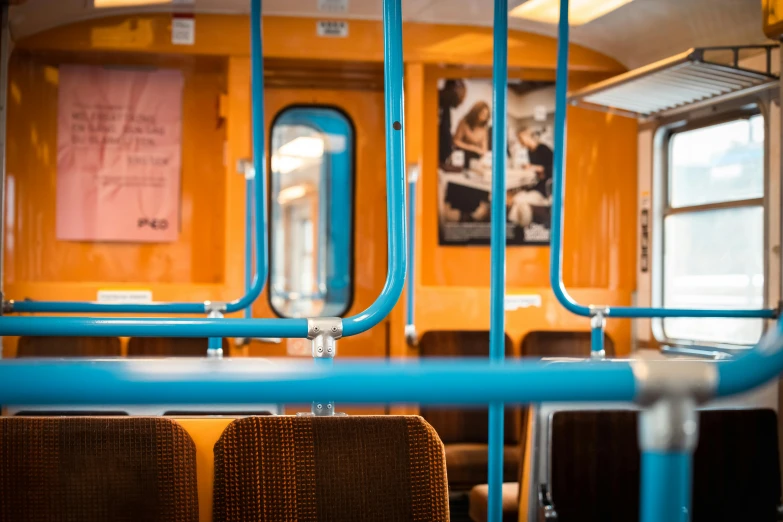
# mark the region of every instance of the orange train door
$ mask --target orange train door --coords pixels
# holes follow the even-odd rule
[[[352,185],[353,210],[351,216],[353,231],[352,246],[346,250],[352,290],[346,304],[348,310],[340,316],[347,317],[360,313],[374,302],[384,285],[387,269],[384,108],[382,66],[360,64],[355,66],[341,62],[338,67],[321,64],[268,63],[266,67],[265,115],[267,123],[268,184],[270,191],[270,253],[271,265],[270,278],[263,296],[254,305],[254,317],[272,317],[283,315],[278,304],[272,305],[269,292],[275,283],[275,261],[280,259],[274,249],[287,248],[297,239],[291,228],[274,220],[285,221],[298,212],[294,209],[274,214],[275,197],[286,196],[275,176],[296,176],[292,168],[270,167],[279,142],[280,128],[275,135],[275,126],[288,111],[299,108],[315,108],[334,109],[349,121],[353,131],[352,175],[347,177]],[[388,319],[368,332],[338,341],[338,358],[353,357],[387,357],[389,352]],[[251,345],[250,355],[311,357],[309,340],[284,340],[279,345],[263,344]],[[384,413],[383,408],[345,408],[338,405],[338,410],[353,413]],[[311,255],[318,256],[318,247],[324,243],[317,235],[320,228],[316,222],[307,224],[314,235],[315,250]],[[336,199],[334,193],[325,199],[322,195],[312,199],[312,204],[331,206]],[[298,261],[289,257],[285,262],[285,270],[296,272],[302,268],[291,268]],[[323,217],[324,212],[308,211],[306,202],[301,213]],[[281,236],[275,239],[275,231]]]

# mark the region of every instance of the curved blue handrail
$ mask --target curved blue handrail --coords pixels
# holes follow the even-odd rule
[[[249,308],[261,294],[268,275],[267,206],[266,160],[265,137],[264,95],[261,0],[251,0],[251,44],[252,134],[252,145],[255,182],[246,184],[248,188],[254,185],[256,262],[255,269],[256,273],[244,296],[225,304],[223,311],[227,313],[234,313]],[[187,302],[120,304],[74,301],[23,300],[4,302],[5,313],[91,313],[170,314],[201,314],[208,310],[209,306],[203,302],[193,303]],[[250,214],[250,206],[245,211]]]
[[[593,315],[594,311],[591,307],[577,303],[568,293],[563,281],[563,244],[565,177],[565,139],[566,135],[569,49],[569,26],[567,16],[563,18],[563,12],[567,14],[568,0],[563,0],[558,31],[554,143],[553,188],[550,267],[550,283],[556,297],[563,307],[575,314],[586,317]],[[778,311],[771,309],[748,309],[744,310],[710,309],[703,310],[648,307],[637,307],[615,306],[605,308],[606,303],[594,303],[601,306],[606,317],[629,318],[649,318],[678,317],[701,318],[775,318]]]

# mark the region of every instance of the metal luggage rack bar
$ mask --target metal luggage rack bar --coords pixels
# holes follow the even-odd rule
[[[634,117],[646,118],[659,117],[687,106],[769,87],[776,84],[779,78],[772,70],[772,50],[779,48],[779,44],[731,46],[693,48],[680,54],[631,71],[577,91],[569,96],[569,104],[601,110],[607,110]],[[743,52],[756,51],[764,54],[764,70],[755,70],[740,65]],[[730,55],[730,60],[710,59],[714,55]]]

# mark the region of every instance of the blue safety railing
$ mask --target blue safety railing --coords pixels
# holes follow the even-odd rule
[[[246,212],[250,215],[250,207],[255,207],[255,277],[243,297],[220,305],[208,302],[192,303],[188,302],[121,304],[74,301],[47,301],[39,300],[5,301],[4,306],[4,313],[64,313],[155,314],[201,314],[217,308],[226,313],[233,313],[248,309],[261,294],[268,274],[267,202],[265,139],[263,60],[261,16],[261,0],[251,0],[251,46],[252,68],[251,72],[252,106],[252,145],[255,182],[245,184],[248,189],[253,188],[254,198],[247,197],[248,205]],[[252,259],[249,249],[246,260]]]
[[[586,306],[579,304],[568,294],[563,281],[563,243],[565,179],[565,143],[568,81],[569,43],[568,0],[562,0],[558,28],[558,38],[554,140],[553,192],[550,267],[550,282],[556,298],[566,309],[575,314],[587,317],[594,315],[599,311],[607,317],[626,318],[653,318],[676,317],[701,318],[776,318],[777,311],[769,308],[740,310],[734,309],[687,309],[615,306],[609,307]]]
[[[343,336],[351,336],[364,332],[378,324],[391,312],[402,292],[406,274],[405,156],[403,136],[403,92],[402,29],[401,6],[392,0],[384,2],[384,33],[386,130],[388,269],[386,281],[379,297],[370,307],[358,314],[343,320]],[[0,322],[0,336],[18,335],[71,336],[209,337],[276,337],[303,338],[308,336],[307,319],[245,319],[149,318],[35,317],[1,317]],[[254,99],[253,136],[256,172],[256,223],[257,259],[265,277],[268,269],[266,207],[265,199],[257,197],[266,193],[266,178],[264,174],[264,124],[260,100],[263,100],[263,71],[261,47],[261,0],[251,0],[252,71]],[[236,311],[238,306],[246,307],[252,300],[246,296],[242,300],[233,302],[226,312]],[[146,305],[130,305],[121,312],[135,313],[137,307]],[[204,312],[204,305],[200,303],[198,312]],[[157,311],[173,312],[168,307]]]
[[[176,367],[149,361],[118,360],[90,361],[0,360],[0,403],[19,405],[44,404],[91,404],[98,398],[102,404],[152,404],[164,401],[174,404],[254,403],[261,397],[270,402],[301,403],[328,394],[327,399],[347,403],[490,404],[492,413],[490,445],[494,467],[502,453],[502,409],[504,403],[583,401],[635,401],[649,409],[651,388],[659,400],[687,397],[684,379],[676,381],[677,391],[649,385],[650,369],[636,361],[505,361],[503,346],[503,301],[505,273],[505,241],[504,160],[493,161],[491,332],[491,359],[486,361],[352,362],[310,365],[292,364],[289,359],[272,366],[248,360],[177,361]],[[354,335],[377,324],[395,306],[404,285],[406,263],[405,191],[402,104],[402,31],[401,0],[384,0],[384,35],[388,205],[389,267],[386,284],[377,301],[367,310],[343,322],[343,335]],[[149,335],[199,337],[307,336],[307,320],[259,319],[214,320],[208,319],[129,319],[1,317],[0,335]],[[641,522],[682,520],[688,512],[692,451],[675,449],[658,451],[642,448]],[[720,397],[743,392],[763,384],[783,371],[783,338],[780,325],[744,354],[726,362],[698,362],[716,376],[711,395]],[[562,227],[561,213],[565,117],[565,94],[568,39],[568,0],[562,0],[559,26],[556,125],[556,191],[554,240],[559,244]],[[504,125],[506,80],[507,0],[495,0],[494,144],[505,143]],[[501,521],[501,493],[497,467],[490,474],[489,521]],[[253,0],[253,35],[260,38],[260,0]],[[769,317],[765,311],[744,311],[754,317]],[[265,222],[258,235],[265,242]],[[260,57],[254,54],[254,75]],[[561,275],[553,270],[553,281]]]

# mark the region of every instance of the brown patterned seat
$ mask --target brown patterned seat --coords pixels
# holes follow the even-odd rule
[[[206,338],[154,338],[134,337],[129,340],[128,345],[128,357],[144,357],[165,356],[176,357],[181,356],[206,357],[208,342]],[[229,344],[227,340],[223,338],[223,356],[229,356]]]
[[[198,510],[195,445],[184,429],[171,420],[159,418],[38,418],[11,417],[0,419],[0,522],[40,521],[121,522],[127,521],[198,522]]]
[[[121,346],[120,339],[116,337],[38,337],[24,336],[19,339],[17,347],[17,357],[109,357],[121,355]]]
[[[213,522],[254,521],[312,522],[317,521],[359,522],[408,521],[446,522],[450,519],[443,445],[435,432],[422,418],[413,416],[313,417],[276,416],[238,419],[228,426],[215,446],[215,473]]]

